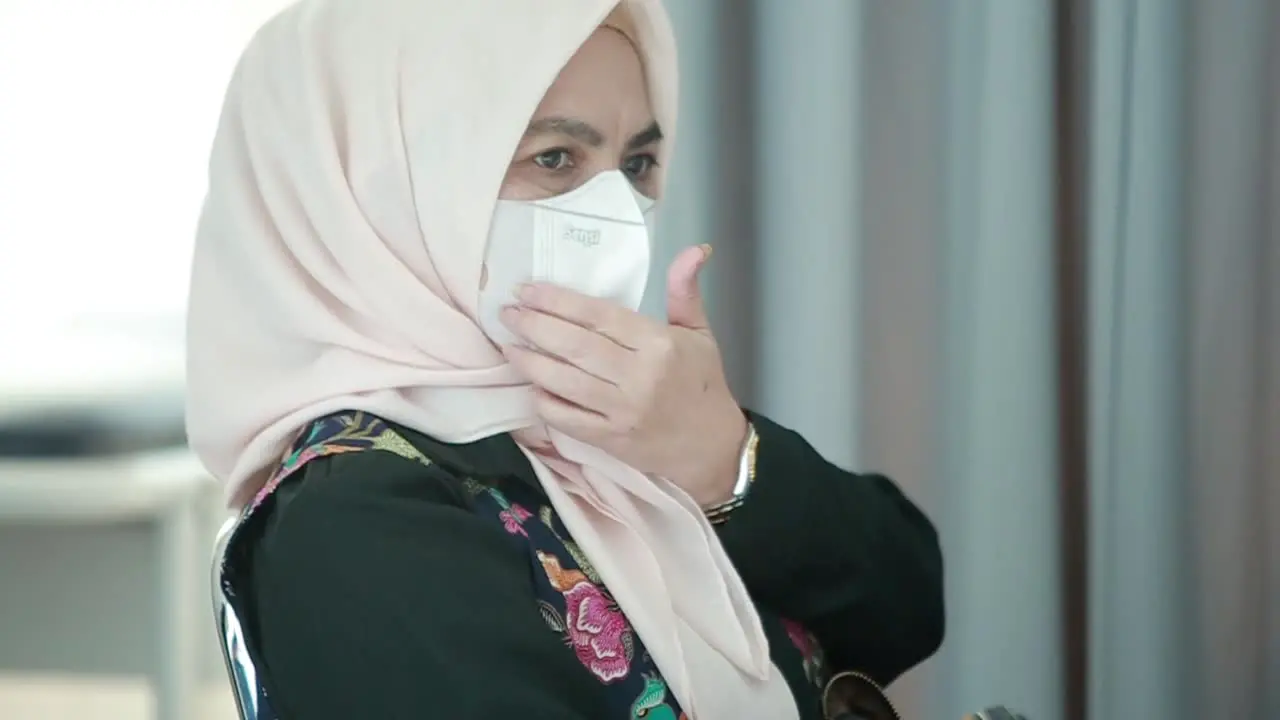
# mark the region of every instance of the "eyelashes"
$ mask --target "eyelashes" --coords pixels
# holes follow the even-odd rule
[[[572,168],[572,154],[568,149],[560,148],[554,148],[552,149],[543,151],[533,156],[532,161],[537,167],[554,172],[558,172]]]
[[[651,153],[642,153],[628,157],[624,162],[622,169],[635,180],[644,180],[653,170],[659,166],[656,156]],[[640,164],[639,168],[634,168],[633,166],[638,160]]]

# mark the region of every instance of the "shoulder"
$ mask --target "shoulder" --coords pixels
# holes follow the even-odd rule
[[[462,479],[435,459],[428,448],[421,447],[393,425],[374,415],[358,411],[346,411],[315,420],[301,433],[268,486],[270,492],[280,485],[291,486],[290,498],[303,495],[331,500],[364,498],[369,501],[382,496],[398,497],[405,501],[432,502],[455,505],[466,505]]]
[[[250,522],[257,571],[293,578],[292,587],[317,589],[339,577],[372,579],[371,575],[461,564],[472,566],[467,572],[488,572],[516,566],[521,556],[497,523],[476,512],[474,482],[439,463],[390,424],[366,413],[344,413],[322,418],[302,433]]]
[[[468,526],[471,535],[482,539],[493,534],[477,526],[470,495],[465,490],[466,480],[436,461],[390,424],[371,414],[348,410],[318,419],[303,429],[242,522],[239,535],[252,549],[256,564],[291,563],[304,556],[317,569],[326,562],[378,553],[384,543],[397,537],[397,526],[414,524],[413,537],[422,541],[456,532],[456,525]]]

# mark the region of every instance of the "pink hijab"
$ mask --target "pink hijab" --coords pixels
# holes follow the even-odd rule
[[[466,442],[503,432],[541,429],[531,410],[530,393],[474,322],[489,221],[507,165],[535,107],[573,53],[617,7],[626,15],[646,65],[655,115],[669,135],[675,124],[676,66],[673,30],[658,0],[394,0],[304,0],[270,21],[248,46],[232,80],[212,153],[209,194],[199,224],[189,307],[188,420],[191,445],[212,473],[226,482],[230,504],[240,507],[259,489],[295,434],[310,420],[341,409],[363,409],[448,442]],[[758,615],[711,527],[687,495],[662,479],[646,477],[601,451],[551,432],[561,456],[554,470],[525,450],[557,512],[645,642],[677,698],[693,718],[785,720],[798,714],[785,681],[772,665]]]

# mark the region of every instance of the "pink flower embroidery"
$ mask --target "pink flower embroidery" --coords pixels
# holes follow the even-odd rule
[[[781,621],[789,638],[802,657],[804,670],[807,678],[821,688],[825,672],[825,662],[823,650],[814,637],[804,627],[793,621],[782,619]]]
[[[627,676],[629,665],[624,637],[630,635],[630,628],[620,612],[612,608],[600,589],[583,580],[564,593],[566,604],[565,622],[569,637],[580,660],[602,681],[606,683]]]
[[[804,658],[810,658],[813,654],[813,650],[811,638],[809,634],[803,627],[791,620],[782,619],[782,623],[792,643]]]
[[[626,619],[599,587],[590,582],[581,571],[564,569],[557,558],[539,550],[538,557],[552,584],[564,597],[566,609],[562,628],[580,661],[602,682],[608,683],[626,676],[629,672],[633,649],[632,631]]]
[[[527,533],[522,526],[523,522],[533,516],[530,512],[518,504],[513,504],[499,512],[499,517],[503,523],[505,530],[511,534],[517,534],[528,537]]]

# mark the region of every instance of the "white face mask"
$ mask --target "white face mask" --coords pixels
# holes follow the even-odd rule
[[[500,345],[514,342],[514,336],[499,319],[501,309],[516,302],[515,291],[520,284],[530,282],[551,283],[590,296],[606,299],[635,311],[640,306],[650,268],[653,208],[655,202],[637,192],[621,170],[602,172],[569,193],[541,200],[531,201],[499,200],[493,214],[486,255],[487,281],[480,293],[478,313],[481,328],[490,339]]]

